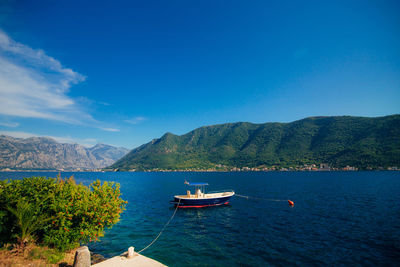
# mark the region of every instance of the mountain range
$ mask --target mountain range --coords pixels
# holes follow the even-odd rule
[[[288,123],[269,123],[257,124],[245,122],[231,123],[202,127],[180,136],[168,132],[160,138],[156,139],[133,150],[113,164],[110,168],[121,170],[154,170],[199,169],[212,168],[217,166],[240,167],[278,166],[283,167],[325,163],[335,167],[354,166],[361,169],[394,166],[400,166],[400,115],[392,115],[388,116],[372,118],[366,117],[341,116],[325,117],[311,117]]]
[[[129,150],[125,148],[112,146],[103,144],[98,144],[92,147],[88,148],[78,144],[60,143],[51,138],[46,137],[16,138],[4,135],[0,135],[0,169],[40,169],[53,170],[62,169],[69,170],[102,168],[110,165],[126,154]]]

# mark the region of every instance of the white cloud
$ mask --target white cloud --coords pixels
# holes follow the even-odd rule
[[[0,122],[0,126],[9,127],[15,127],[19,126],[19,123],[15,122]]]
[[[71,124],[88,126],[107,131],[118,132],[118,129],[102,127],[106,124],[95,119],[84,108],[90,100],[83,101],[84,98],[73,98],[67,95],[71,86],[85,80],[84,76],[68,68],[66,68],[57,60],[47,55],[43,50],[37,49],[33,49],[12,39],[4,32],[0,28],[0,115],[11,117],[33,118],[59,121]],[[0,124],[7,127],[17,127],[8,125]],[[100,102],[105,106],[107,103]]]
[[[37,49],[33,49],[25,45],[12,40],[7,34],[0,30],[0,114],[4,115],[28,118],[39,118],[60,121],[73,124],[86,124],[95,122],[92,116],[86,112],[70,97],[66,94],[72,85],[86,80],[84,76],[68,68],[63,67],[59,61],[47,55],[43,50]]]
[[[9,136],[16,138],[20,138],[41,137],[47,137],[51,138],[60,143],[72,143],[72,144],[76,143],[82,145],[86,147],[91,147],[97,143],[99,142],[96,139],[92,138],[86,138],[82,139],[78,138],[73,138],[69,136],[45,136],[27,132],[15,131],[0,131],[0,135],[4,135]]]
[[[58,81],[57,90],[65,90],[69,89],[70,85],[84,80],[86,78],[84,76],[76,72],[71,69],[63,67],[61,63],[57,60],[51,57],[46,55],[44,51],[40,49],[33,49],[27,46],[17,42],[11,39],[7,34],[0,30],[0,46],[1,50],[10,54],[16,59],[15,57],[19,57],[18,60],[22,60],[29,65],[29,64],[33,67],[42,67],[48,70],[52,70],[56,74],[63,74],[58,78],[62,78]]]
[[[112,105],[106,102],[100,101],[98,101],[96,102],[104,106],[109,106]]]
[[[98,128],[105,131],[114,132],[119,132],[120,130],[119,129],[111,128],[104,128],[100,127],[102,128]]]
[[[11,131],[0,131],[0,135],[4,135],[11,136],[17,138],[25,138],[34,137],[38,137],[38,135],[33,134],[25,132]]]
[[[132,124],[138,124],[146,120],[148,120],[144,117],[139,116],[128,120],[125,120],[125,122]]]

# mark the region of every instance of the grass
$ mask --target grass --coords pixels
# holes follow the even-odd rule
[[[44,247],[36,247],[32,249],[31,249],[28,254],[29,258],[34,259],[42,259],[51,264],[55,264],[63,260],[65,256],[64,253],[58,251],[53,249],[51,249]]]
[[[47,247],[43,247],[31,244],[25,247],[23,251],[16,249],[12,246],[7,244],[0,248],[0,267],[7,266],[66,266],[72,266],[74,260],[75,250],[68,252],[63,253],[56,250]]]

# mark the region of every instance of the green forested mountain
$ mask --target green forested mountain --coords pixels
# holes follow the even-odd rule
[[[345,116],[329,117],[312,117],[289,123],[272,123],[256,124],[244,122],[232,123],[202,127],[180,136],[168,133],[161,137],[130,151],[127,155],[116,162],[110,167],[122,170],[136,169],[140,170],[157,168],[162,169],[209,168],[220,164],[232,167],[242,167],[275,166],[286,167],[314,163],[327,163],[335,167],[342,167],[348,165],[361,168],[374,167],[400,166],[400,115],[393,115],[389,116],[373,118]]]

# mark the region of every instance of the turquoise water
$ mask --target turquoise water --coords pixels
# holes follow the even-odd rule
[[[209,190],[233,189],[239,194],[271,199],[269,200],[250,200],[234,197],[228,206],[199,209],[186,209],[178,210],[172,222],[155,244],[142,253],[170,266],[274,266],[369,265],[392,266],[398,264],[400,257],[400,172],[279,172],[257,173],[62,173],[63,178],[73,174],[77,181],[87,184],[96,179],[114,181],[121,183],[122,197],[129,202],[120,222],[107,232],[100,242],[89,244],[90,250],[108,257],[118,255],[132,246],[138,251],[150,243],[173,213],[174,209],[169,202],[174,194],[184,194],[186,190],[184,180],[210,183]],[[41,175],[54,177],[57,173],[0,173],[0,179],[29,177],[36,175]],[[272,201],[288,199],[295,201],[295,207],[289,207],[286,201]]]

